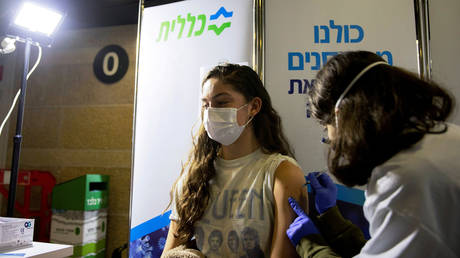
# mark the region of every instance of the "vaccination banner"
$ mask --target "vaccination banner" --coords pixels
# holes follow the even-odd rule
[[[275,107],[282,117],[285,131],[295,150],[296,158],[306,174],[310,172],[324,170],[326,166],[326,147],[321,142],[322,137],[327,135],[311,117],[309,104],[306,97],[309,89],[312,85],[316,74],[329,58],[343,51],[352,50],[365,50],[374,52],[383,57],[389,64],[403,67],[413,72],[418,72],[414,0],[346,0],[290,0],[288,5],[284,1],[272,0],[267,0],[265,25],[266,41],[265,66],[265,84],[271,96]],[[364,200],[363,191],[356,189],[350,189],[339,185],[339,200],[352,204],[361,205]]]
[[[170,210],[163,213],[170,200],[169,192],[192,146],[192,131],[198,129],[200,121],[199,112],[201,105],[200,101],[201,79],[208,69],[222,62],[249,64],[252,58],[252,1],[238,0],[215,1],[211,0],[180,1],[169,4],[144,8],[141,20],[135,108],[133,160],[130,220],[130,257],[159,257],[164,245],[168,228]]]

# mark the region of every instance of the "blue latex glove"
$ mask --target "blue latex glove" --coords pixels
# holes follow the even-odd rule
[[[286,233],[292,244],[296,247],[299,243],[302,238],[308,235],[313,234],[320,234],[313,222],[304,211],[296,201],[296,200],[289,196],[289,202],[291,206],[294,211],[298,216],[290,225],[286,232]]]
[[[337,188],[330,177],[325,173],[322,174],[318,177],[319,172],[308,173],[307,177],[310,182],[310,184],[312,191],[315,196],[315,206],[317,211],[321,214],[328,210],[330,208],[336,205],[337,192]]]

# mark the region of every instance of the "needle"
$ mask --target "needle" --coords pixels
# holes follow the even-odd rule
[[[323,174],[327,172],[327,170],[323,170],[321,171],[317,174],[316,175],[315,177],[317,178]],[[310,184],[310,182],[311,181],[307,180],[306,184]]]

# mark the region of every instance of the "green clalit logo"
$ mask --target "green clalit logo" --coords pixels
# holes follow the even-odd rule
[[[186,16],[182,17],[178,14],[177,19],[170,21],[165,21],[161,23],[160,27],[160,31],[156,40],[158,42],[162,40],[167,41],[170,33],[177,33],[177,39],[181,39],[187,24],[188,31],[186,31],[187,38],[199,36],[203,34],[206,28],[207,19],[205,14],[200,14],[196,16],[192,16],[190,12]],[[229,12],[223,7],[220,7],[216,13],[209,16],[209,22],[216,21],[223,15],[223,19],[231,18],[233,15],[233,11]],[[231,27],[231,21],[228,21],[221,24],[219,27],[215,24],[209,24],[207,28],[208,31],[213,31],[218,36],[227,28]]]

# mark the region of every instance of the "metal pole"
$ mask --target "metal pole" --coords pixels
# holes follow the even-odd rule
[[[430,32],[429,15],[429,11],[428,0],[414,0],[414,4],[416,23],[417,41],[418,53],[419,73],[422,78],[430,80],[431,78],[431,62],[430,39]]]
[[[264,25],[265,27],[265,0],[254,0],[253,3],[253,66],[254,70],[258,73],[263,83],[264,81],[264,68],[265,34]]]
[[[253,0],[253,38],[252,57],[252,66],[255,71],[258,72],[258,55],[257,57],[258,49],[258,18],[259,20],[258,15],[259,15],[258,10],[258,0]]]
[[[432,78],[432,66],[431,51],[431,47],[430,43],[431,39],[430,30],[429,7],[429,2],[428,0],[424,0],[424,18],[425,40],[425,55],[426,59],[423,61],[425,61],[426,71],[426,79],[431,80]]]
[[[18,172],[19,167],[20,153],[22,138],[22,130],[24,110],[26,93],[27,83],[27,76],[29,69],[29,65],[31,42],[29,39],[26,39],[25,44],[24,64],[22,81],[21,82],[21,91],[19,99],[16,129],[16,133],[13,140],[14,140],[13,156],[12,161],[9,189],[8,199],[7,216],[12,218],[14,211],[15,197],[16,191]]]

